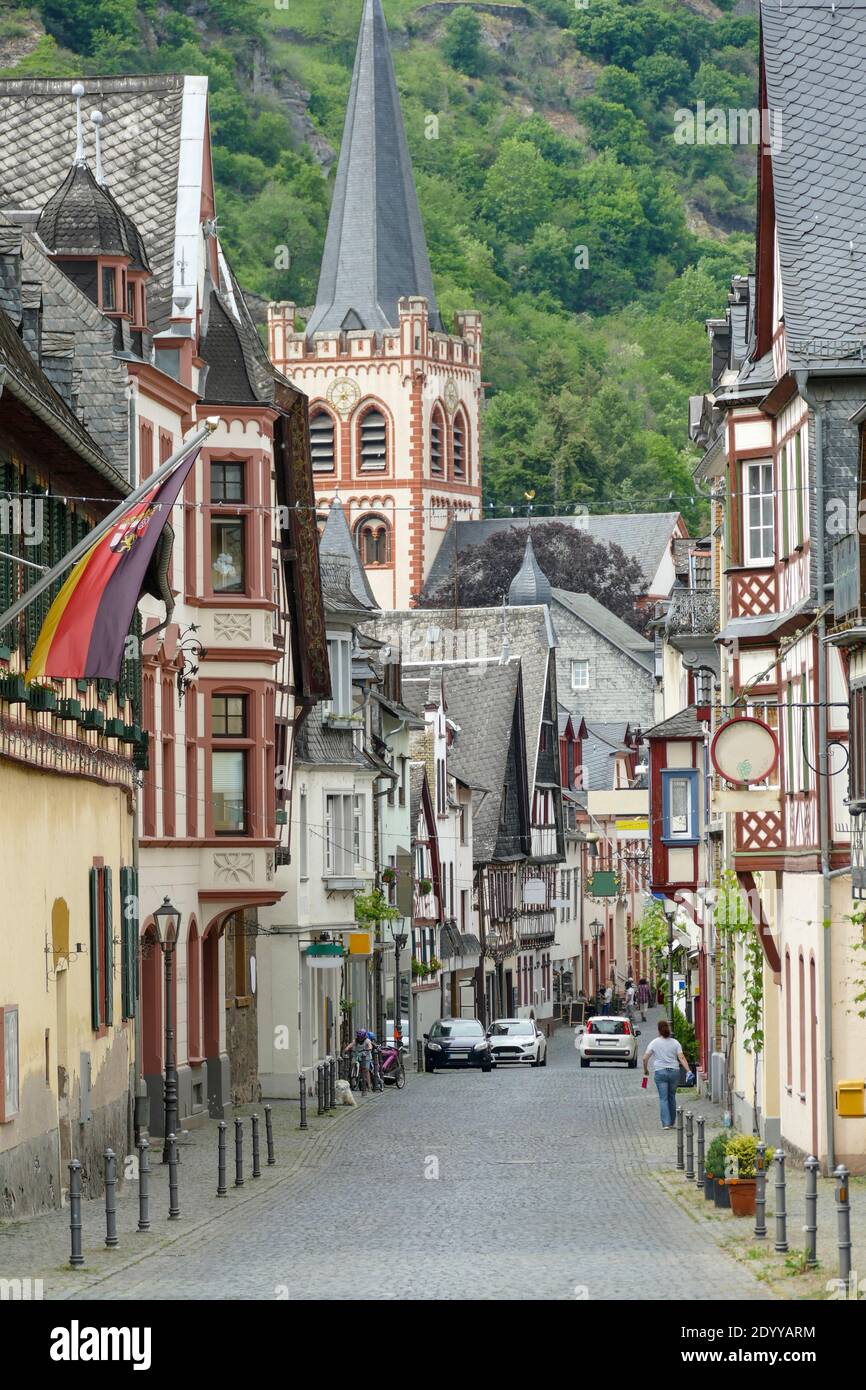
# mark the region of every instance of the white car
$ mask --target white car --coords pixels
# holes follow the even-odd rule
[[[547,1050],[546,1039],[532,1019],[511,1018],[495,1019],[488,1030],[492,1055],[495,1063],[528,1063],[534,1067],[547,1065]]]
[[[603,1016],[589,1017],[585,1025],[576,1029],[575,1045],[579,1053],[581,1067],[589,1067],[591,1062],[608,1061],[625,1061],[630,1068],[636,1068],[638,1057],[638,1039],[641,1029],[635,1029],[627,1016]]]

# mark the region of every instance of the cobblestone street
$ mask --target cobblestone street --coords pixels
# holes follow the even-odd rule
[[[248,1173],[245,1188],[234,1191],[231,1142],[228,1199],[215,1199],[216,1127],[194,1134],[184,1149],[181,1182],[182,1221],[168,1223],[164,1169],[154,1162],[151,1233],[136,1234],[137,1186],[130,1182],[120,1205],[118,1250],[102,1250],[101,1204],[85,1203],[85,1269],[68,1271],[68,1211],[0,1228],[0,1264],[8,1275],[43,1277],[45,1298],[177,1299],[194,1289],[214,1298],[352,1298],[363,1288],[414,1298],[685,1299],[768,1298],[769,1290],[719,1246],[729,1223],[715,1223],[671,1200],[653,1174],[673,1167],[674,1135],[660,1133],[654,1089],[640,1091],[640,1072],[614,1066],[581,1071],[568,1029],[552,1037],[547,1068],[522,1072],[409,1074],[407,1087],[311,1122],[310,1132],[301,1135],[291,1106],[275,1109],[279,1164],[254,1183]]]

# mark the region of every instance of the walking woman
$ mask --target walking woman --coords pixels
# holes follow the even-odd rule
[[[649,1059],[653,1058],[653,1076],[659,1095],[661,1126],[665,1130],[674,1128],[676,1121],[676,1094],[680,1078],[680,1065],[690,1074],[689,1064],[682,1051],[679,1042],[672,1036],[669,1022],[663,1019],[658,1022],[658,1036],[651,1041],[644,1052],[643,1061],[644,1077],[648,1076]]]

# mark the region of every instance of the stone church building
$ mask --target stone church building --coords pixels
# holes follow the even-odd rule
[[[446,331],[437,304],[394,73],[381,0],[365,1],[316,303],[304,329],[296,328],[296,305],[284,302],[269,305],[269,351],[275,366],[310,398],[310,428],[316,499],[324,509],[339,495],[344,505],[374,596],[382,608],[405,609],[416,601],[450,522],[481,517],[480,437],[482,326],[478,312],[457,313],[454,333]]]

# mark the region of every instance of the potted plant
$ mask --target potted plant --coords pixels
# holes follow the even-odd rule
[[[726,1171],[725,1188],[729,1195],[731,1210],[735,1216],[745,1216],[754,1215],[755,1210],[756,1179],[755,1174],[756,1150],[756,1139],[750,1135],[736,1135],[728,1139],[725,1157]]]
[[[415,979],[424,979],[430,972],[430,968],[428,964],[413,957],[412,962],[412,974]]]
[[[418,881],[417,885],[418,891],[421,896],[428,896],[432,891],[432,881],[428,878],[423,878]]]
[[[429,963],[429,969],[431,974],[440,971],[442,967],[441,962],[436,956],[431,956]]]
[[[729,1204],[717,1196],[717,1183],[723,1183],[725,1168],[725,1158],[728,1136],[725,1131],[720,1131],[712,1140],[707,1151],[705,1161],[705,1174],[704,1195],[707,1200],[715,1200],[716,1204],[720,1206]]]
[[[395,868],[389,866],[382,869],[381,875],[382,882],[389,885],[395,883],[397,875]]]

